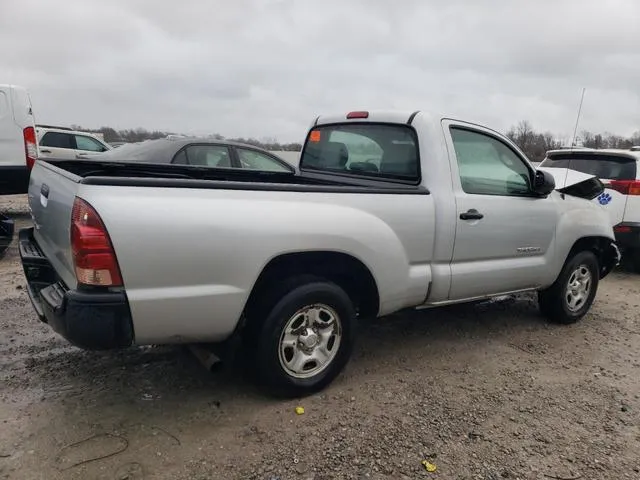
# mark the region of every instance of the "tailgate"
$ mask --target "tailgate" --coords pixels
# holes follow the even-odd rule
[[[69,288],[73,288],[77,285],[73,266],[70,241],[71,216],[74,202],[79,186],[80,177],[44,161],[37,160],[31,173],[28,194],[29,203],[34,224],[34,238],[58,275]]]

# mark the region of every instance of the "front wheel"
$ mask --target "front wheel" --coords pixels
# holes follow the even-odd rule
[[[346,364],[351,354],[355,334],[356,314],[352,301],[342,288],[331,282],[320,280],[296,286],[268,302],[274,306],[267,312],[262,312],[266,317],[259,331],[255,347],[254,364],[261,379],[271,391],[279,395],[294,396],[302,396],[320,390],[330,383],[341,371]]]
[[[538,293],[540,308],[544,315],[552,321],[563,324],[569,324],[577,322],[588,312],[595,298],[599,281],[599,265],[596,257],[591,251],[584,251],[576,254],[567,261],[556,281],[552,286]]]

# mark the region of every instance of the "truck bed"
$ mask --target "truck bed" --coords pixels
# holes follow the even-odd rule
[[[423,194],[428,193],[427,189],[421,186],[374,179],[343,177],[333,174],[307,172],[295,174],[272,172],[262,172],[179,165],[147,164],[120,162],[101,162],[93,160],[49,160],[45,162],[78,177],[77,182],[87,185],[182,188],[275,191],[353,193]]]
[[[51,162],[37,161],[32,173],[29,200],[34,220],[33,243],[49,261],[59,283],[71,291],[78,287],[70,239],[73,206],[76,199],[81,199],[93,207],[106,227],[118,261],[136,329],[136,343],[153,343],[168,337],[170,342],[217,341],[226,338],[235,327],[250,293],[261,272],[272,260],[304,252],[332,252],[337,255],[350,255],[373,273],[380,297],[379,312],[384,314],[425,301],[430,282],[435,240],[433,195],[424,187],[371,180],[354,181],[324,174],[266,174],[251,172],[223,171],[199,167],[97,162],[89,159]],[[451,247],[448,241],[440,261],[446,270]],[[187,324],[174,321],[188,311],[191,321]],[[452,226],[448,224],[441,230],[452,237]],[[438,287],[445,295],[448,286],[446,282]],[[211,323],[214,309],[216,322]]]

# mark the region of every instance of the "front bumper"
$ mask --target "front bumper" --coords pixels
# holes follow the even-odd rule
[[[78,347],[90,350],[101,350],[122,348],[132,345],[134,337],[131,315],[125,291],[108,291],[95,289],[81,290],[69,290],[58,277],[51,264],[43,254],[33,236],[33,228],[26,228],[19,231],[19,251],[27,284],[27,291],[33,306],[40,320],[50,325],[52,329]]]
[[[603,238],[598,242],[596,247],[600,266],[600,279],[604,278],[616,268],[620,264],[622,257],[619,247],[615,241]]]
[[[0,214],[0,258],[2,257],[12,242],[14,233],[15,226],[13,220],[12,220],[4,215]]]
[[[640,223],[634,222],[628,222],[624,223],[621,223],[615,226],[614,230],[616,241],[622,250],[636,250],[640,249]]]

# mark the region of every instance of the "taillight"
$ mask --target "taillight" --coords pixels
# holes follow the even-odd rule
[[[619,225],[614,226],[613,229],[615,233],[629,233],[632,231],[631,226],[618,224]]]
[[[37,146],[36,133],[34,127],[26,127],[23,131],[24,144],[25,150],[26,162],[28,170],[31,170],[37,158],[38,152]]]
[[[640,195],[640,180],[613,180],[604,185],[625,195]]]
[[[96,286],[122,286],[122,279],[115,253],[105,226],[96,211],[85,201],[76,197],[73,205],[71,227],[71,243],[74,266],[77,279],[80,284]]]

